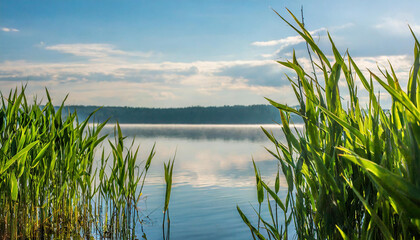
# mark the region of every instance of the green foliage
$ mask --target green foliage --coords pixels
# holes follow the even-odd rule
[[[0,235],[10,238],[41,238],[53,236],[59,238],[82,237],[89,238],[94,234],[104,237],[134,237],[134,226],[141,219],[137,217],[137,206],[147,172],[154,154],[154,147],[143,167],[136,163],[139,148],[133,150],[133,146],[125,147],[121,130],[117,123],[114,143],[109,142],[112,149],[110,165],[103,151],[101,160],[95,158],[95,152],[107,136],[102,136],[101,131],[107,122],[96,124],[88,124],[94,113],[90,114],[84,121],[79,122],[77,113],[63,113],[64,103],[58,108],[54,107],[47,90],[47,102],[43,107],[35,101],[28,105],[24,86],[20,91],[14,90],[6,97],[1,95],[0,122],[0,209]]]
[[[163,219],[162,228],[163,238],[164,240],[168,239],[169,240],[170,238],[170,226],[169,207],[169,203],[171,194],[172,184],[172,179],[175,156],[173,159],[168,161],[168,163],[164,163],[165,181],[166,185],[165,194],[165,199],[163,213]],[[165,224],[166,226],[166,234],[165,231]],[[167,224],[164,223],[166,222]]]
[[[168,209],[171,191],[172,185],[172,180],[174,161],[176,159],[173,159],[171,163],[171,161],[168,161],[168,164],[164,163],[165,180],[166,186],[165,197],[164,210],[162,211],[166,212]]]
[[[420,45],[415,36],[414,62],[409,74],[407,92],[403,91],[391,65],[389,70],[379,69],[383,79],[370,71],[370,82],[349,55],[341,56],[330,36],[329,37],[334,57],[333,61],[323,53],[309,33],[294,15],[290,13],[297,25],[297,28],[279,15],[288,24],[305,40],[317,60],[312,61],[312,66],[317,68],[317,74],[306,72],[293,54],[293,61],[278,62],[297,73],[295,79],[288,76],[300,105],[300,109],[296,110],[270,100],[268,101],[280,111],[283,132],[286,138],[286,143],[279,143],[274,136],[262,129],[275,146],[275,151],[268,150],[278,160],[288,185],[287,195],[284,201],[277,197],[278,184],[276,179],[275,191],[271,190],[256,171],[256,176],[269,196],[271,196],[284,214],[284,225],[279,228],[276,217],[267,222],[258,214],[259,221],[263,222],[265,235],[254,227],[238,207],[240,215],[251,231],[254,238],[289,239],[288,228],[292,220],[298,239],[420,239],[420,102],[419,51]],[[373,79],[381,85],[392,97],[392,105],[390,110],[383,110],[374,91]],[[299,114],[306,125],[302,134],[291,130],[290,113]],[[360,107],[356,84],[359,79],[369,95],[368,108]],[[340,80],[346,81],[350,101],[346,104],[342,104],[339,83]],[[273,211],[270,206],[269,211],[273,217]]]

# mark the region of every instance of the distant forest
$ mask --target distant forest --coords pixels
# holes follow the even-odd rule
[[[196,107],[174,108],[144,108],[122,107],[103,107],[94,114],[94,120],[102,122],[109,119],[109,122],[132,123],[165,124],[268,124],[276,122],[281,122],[279,112],[276,108],[270,105],[252,105],[250,106],[232,106],[210,107]],[[90,113],[99,108],[98,106],[68,106],[67,109],[71,111],[77,110],[78,116],[85,119]],[[296,116],[292,116],[293,122],[300,123],[301,119]]]

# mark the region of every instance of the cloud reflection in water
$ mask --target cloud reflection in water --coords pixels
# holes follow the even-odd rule
[[[232,187],[253,186],[255,182],[251,161],[252,157],[257,163],[263,174],[269,182],[275,176],[277,169],[277,161],[263,147],[271,148],[272,144],[263,133],[259,125],[169,125],[137,124],[121,124],[123,134],[127,136],[127,143],[135,139],[135,145],[141,145],[140,160],[144,158],[155,141],[157,152],[147,180],[149,184],[163,184],[163,172],[162,168],[163,162],[173,157],[176,151],[176,160],[174,178],[174,185],[190,185],[194,187]],[[262,125],[266,129],[274,133],[278,140],[282,141],[284,137],[278,125]],[[113,126],[109,125],[104,129],[104,133],[109,133],[112,139]],[[297,125],[297,130],[302,129],[302,125]]]

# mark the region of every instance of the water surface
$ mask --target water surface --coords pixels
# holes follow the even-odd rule
[[[167,162],[175,156],[172,193],[169,207],[171,222],[171,239],[252,239],[249,230],[238,214],[236,208],[237,204],[253,220],[255,215],[253,207],[257,208],[254,172],[251,159],[255,160],[265,180],[272,186],[277,172],[277,161],[263,147],[273,148],[272,143],[266,138],[259,125],[158,125],[136,124],[124,124],[120,126],[126,138],[127,143],[134,140],[135,145],[140,145],[140,161],[145,159],[153,145],[156,144],[156,154],[148,174],[141,204],[141,213],[144,220],[143,230],[148,239],[162,239],[162,211],[165,193],[163,162]],[[285,141],[279,125],[263,125],[268,131],[272,131],[279,141]],[[106,126],[103,132],[109,132],[112,139],[113,125]],[[141,239],[142,232],[139,226],[137,236]],[[284,195],[284,186],[279,195]]]

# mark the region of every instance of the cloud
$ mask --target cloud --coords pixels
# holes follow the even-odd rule
[[[279,55],[283,50],[290,47],[295,46],[301,43],[303,43],[306,41],[299,35],[295,35],[297,36],[291,36],[284,38],[276,40],[264,41],[259,41],[251,43],[251,45],[261,47],[271,47],[278,46],[276,51],[274,53],[266,54],[262,54],[261,56],[265,58],[272,58]],[[321,34],[325,34],[326,32],[326,28],[322,28],[311,31],[310,32],[311,35]]]
[[[257,41],[250,44],[256,46],[262,47],[273,46],[281,45],[280,46],[280,48],[282,48],[293,45],[296,45],[306,41],[299,35],[295,36],[291,36],[284,38],[276,40],[264,41]],[[311,33],[309,34],[313,35],[324,32],[326,32],[326,29],[324,28],[320,28],[309,32]]]
[[[46,85],[58,100],[70,92],[69,104],[117,105],[160,107],[188,106],[195,105],[255,104],[266,103],[263,97],[268,97],[278,101],[292,105],[296,103],[292,90],[284,75],[286,73],[293,78],[294,74],[284,67],[272,60],[197,61],[189,62],[145,62],[141,59],[129,57],[140,54],[123,51],[110,44],[59,44],[61,45],[42,46],[49,50],[88,58],[89,61],[55,62],[5,61],[0,63],[0,91],[6,91],[25,82],[28,82],[28,90],[35,94],[43,95],[43,89]],[[387,58],[392,62],[397,75],[401,75],[402,84],[406,78],[412,59],[407,55],[391,55],[375,57],[353,57],[361,69],[369,68],[375,71],[377,63],[387,67]],[[308,58],[298,58],[299,63],[311,73],[311,66]],[[294,40],[283,41],[283,44],[292,44]]]
[[[74,104],[118,105],[163,107],[170,106],[211,105],[240,104],[255,104],[266,103],[263,97],[274,97],[284,91],[273,84],[264,83],[261,79],[254,79],[253,76],[258,77],[258,69],[273,69],[281,66],[270,60],[250,60],[248,61],[207,61],[185,62],[137,63],[129,61],[118,61],[100,62],[94,61],[82,62],[53,63],[47,62],[43,63],[22,61],[6,61],[0,63],[0,90],[7,91],[9,87],[19,85],[23,82],[28,82],[29,87],[39,94],[43,94],[42,88],[46,86],[60,98],[71,92],[69,102]],[[242,76],[236,73],[242,69],[250,69],[247,75]]]
[[[6,32],[19,32],[19,30],[14,28],[12,28],[2,27],[1,29],[0,27],[1,31]]]
[[[411,23],[409,21],[401,19],[395,18],[391,18],[387,17],[389,18],[383,18],[380,23],[374,25],[374,29],[375,28],[379,30],[384,31],[389,34],[407,36],[409,31],[408,25],[409,26],[410,24],[410,26],[415,33],[420,33],[420,26],[419,24]]]
[[[296,45],[306,41],[299,35],[295,35],[297,36],[288,36],[288,37],[276,40],[264,41],[260,41],[252,42],[251,45],[261,47],[277,46],[278,44],[282,48],[293,45]],[[349,28],[355,26],[355,24],[353,23],[348,23],[338,26],[334,26],[329,29],[329,30],[333,31],[337,31]],[[326,34],[327,30],[327,28],[320,28],[308,32],[312,35],[314,35],[318,34],[322,35]]]
[[[251,45],[259,47],[267,47],[267,48],[271,47],[272,51],[273,52],[269,53],[261,54],[261,57],[266,58],[273,58],[280,57],[280,53],[284,57],[291,57],[291,53],[292,49],[297,51],[301,50],[300,46],[305,46],[301,43],[305,43],[305,40],[299,35],[294,36],[290,36],[280,39],[276,40],[264,41],[259,41],[251,43]],[[329,41],[324,40],[328,38],[320,38],[327,35],[327,30],[334,33],[337,32],[343,32],[343,30],[350,28],[355,26],[355,24],[350,22],[351,23],[347,23],[340,25],[331,27],[327,29],[325,27],[313,30],[308,32],[314,37],[315,41],[319,41],[318,44],[320,46],[324,43]],[[299,46],[297,45],[302,44]],[[318,37],[318,39],[315,38]]]
[[[295,45],[299,43],[304,42],[304,39],[300,36],[290,36],[288,37],[276,40],[264,41],[257,41],[252,43],[252,45],[257,46],[263,47],[267,46],[288,45]]]
[[[289,70],[283,67],[279,64],[273,61],[271,64],[263,64],[255,66],[250,66],[247,64],[237,65],[220,69],[220,72],[217,73],[217,75],[222,76],[231,76],[237,78],[244,79],[248,85],[257,86],[282,86],[290,84],[288,80],[284,78],[284,73],[290,72]]]
[[[179,62],[143,63],[121,62],[117,61],[113,62],[61,63],[41,63],[21,61],[7,61],[0,64],[0,80],[7,81],[43,81],[50,80],[62,83],[67,82],[73,82],[77,79],[82,79],[93,82],[105,82],[120,81],[142,83],[151,83],[176,84],[186,87],[193,87],[202,93],[207,94],[228,89],[247,89],[256,92],[263,90],[258,87],[274,87],[286,85],[284,79],[282,83],[283,73],[286,69],[277,63],[271,60],[251,60],[247,61],[213,61]]]
[[[146,58],[150,57],[154,54],[151,52],[143,53],[145,52],[133,52],[123,51],[118,49],[114,46],[110,44],[57,44],[59,45],[46,46],[45,49],[69,54],[76,56],[87,57],[93,59],[102,59],[112,57],[137,57]]]

